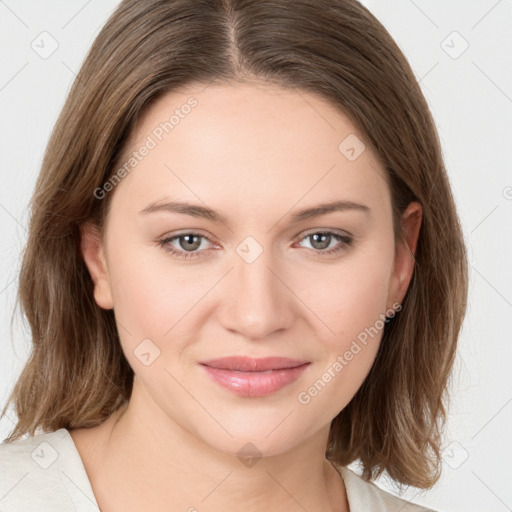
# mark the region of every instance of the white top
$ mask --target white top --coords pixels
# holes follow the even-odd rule
[[[39,433],[34,436],[24,437],[10,443],[0,443],[0,512],[96,512],[100,511],[79,453],[67,429],[62,428],[54,432]],[[420,506],[412,504],[381,489],[373,483],[366,482],[355,473],[347,468],[340,468],[347,493],[350,512],[435,512]]]

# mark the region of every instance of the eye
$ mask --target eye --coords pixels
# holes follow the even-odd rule
[[[185,259],[201,256],[206,250],[202,245],[202,241],[212,242],[209,238],[197,232],[186,232],[172,237],[167,237],[158,241],[158,245],[168,252],[172,254],[178,258]],[[333,254],[343,250],[352,244],[352,238],[345,234],[339,234],[329,231],[316,231],[305,235],[296,242],[296,244],[309,239],[315,256],[321,256]],[[333,247],[332,242],[338,242]]]
[[[201,247],[202,243],[201,239],[210,241],[206,236],[193,232],[187,232],[171,237],[165,238],[159,241],[158,240],[158,245],[162,247],[166,252],[170,252],[177,257],[185,259],[195,257],[199,255],[197,250]],[[171,245],[175,240],[177,243],[178,247]]]
[[[314,232],[311,232],[299,239],[299,243],[306,240],[309,240],[315,256],[329,255],[346,249],[346,247],[351,245],[353,241],[351,237],[345,234],[339,234],[329,231],[318,231]],[[338,243],[333,245],[332,243],[337,241]]]

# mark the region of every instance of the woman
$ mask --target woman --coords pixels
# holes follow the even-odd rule
[[[463,239],[431,114],[407,61],[382,25],[356,0],[290,1],[188,0],[123,1],[101,31],[79,73],[50,140],[32,202],[32,217],[19,285],[21,303],[32,328],[33,350],[8,402],[13,403],[19,420],[0,452],[2,510],[74,510],[224,510],[229,506],[246,510],[426,510],[378,489],[371,481],[385,471],[397,484],[428,489],[439,479],[441,428],[445,415],[445,390],[466,305],[467,265]],[[346,467],[359,461],[361,477]]]

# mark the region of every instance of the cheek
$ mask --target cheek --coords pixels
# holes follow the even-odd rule
[[[336,352],[326,365],[308,380],[296,396],[299,409],[302,417],[310,417],[313,424],[329,424],[347,405],[358,391],[368,374],[373,364],[380,340],[380,333],[370,343],[366,344],[356,341],[348,345],[345,350]]]
[[[179,319],[185,312],[184,308],[186,304],[184,294],[193,294],[194,282],[184,283],[180,278],[180,273],[176,271],[172,272],[165,264],[165,258],[158,254],[159,249],[154,247],[136,248],[128,246],[120,247],[116,254],[112,254],[109,263],[109,271],[117,321],[122,323],[136,340],[141,337],[150,337],[161,338]]]
[[[353,339],[361,332],[373,326],[386,309],[387,289],[389,278],[386,268],[376,264],[373,268],[361,273],[352,273],[347,276],[333,300],[337,299],[338,306],[332,313],[334,317],[339,319],[335,327],[336,332],[343,333],[345,339]]]
[[[117,258],[112,257],[110,274],[115,313],[122,349],[132,369],[141,380],[154,389],[161,387],[163,382],[172,386],[172,381],[163,370],[173,365],[180,367],[183,363],[181,353],[186,347],[189,340],[181,331],[187,327],[187,312],[204,292],[196,289],[197,283],[186,282],[177,271],[171,271],[161,264],[165,258],[157,258],[147,249],[140,251],[126,250],[120,251]],[[173,391],[179,394],[181,390],[177,388]]]
[[[306,405],[314,401],[320,409],[325,408],[326,418],[339,412],[350,400],[363,382],[371,368],[379,347],[385,323],[386,304],[390,271],[392,264],[392,250],[378,251],[332,272],[330,279],[320,273],[315,282],[318,286],[304,292],[307,296],[307,303],[329,329],[318,329],[318,333],[322,333],[318,342],[319,359],[321,363],[311,377],[307,388],[303,388],[303,395],[298,397],[299,403]]]
[[[316,313],[326,328],[320,331],[326,345],[334,349],[343,349],[344,345],[366,329],[372,327],[385,311],[392,266],[393,252],[391,248],[385,249],[377,244],[372,249],[350,257],[336,265],[322,267],[318,266],[317,270],[306,277],[297,274],[297,295],[301,297],[310,310]]]

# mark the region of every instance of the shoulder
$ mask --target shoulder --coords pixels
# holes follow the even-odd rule
[[[87,475],[77,450],[68,431],[63,428],[53,432],[45,432],[0,444],[0,508],[2,512],[35,511],[41,512],[52,511],[77,511],[81,512],[98,511]]]
[[[373,512],[436,512],[431,509],[415,504],[394,495],[382,489],[372,482],[368,482],[346,467],[338,467],[346,487],[347,496],[351,512],[365,512],[369,510]]]

